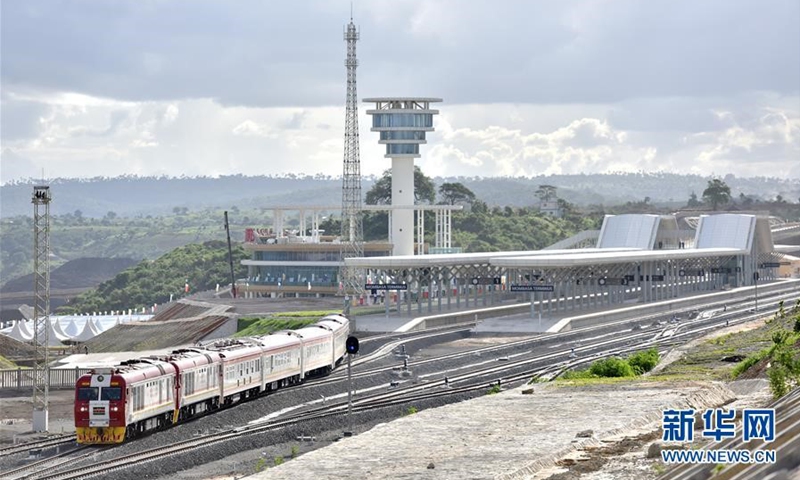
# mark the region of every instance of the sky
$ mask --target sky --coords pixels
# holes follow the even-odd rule
[[[531,176],[557,174],[654,171],[708,175],[764,176],[800,179],[800,3],[796,0],[470,0],[360,0],[353,3],[353,21],[359,28],[358,97],[419,96],[443,98],[418,164],[428,176]],[[317,174],[341,176],[346,87],[344,27],[350,20],[351,2],[340,0],[275,1],[271,0],[3,0],[0,4],[0,183],[29,177],[186,176]],[[366,103],[359,102],[361,174],[378,175],[391,166],[375,132],[370,132]]]

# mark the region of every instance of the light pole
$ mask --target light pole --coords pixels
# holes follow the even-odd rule
[[[755,295],[754,293],[755,299],[755,304],[754,311],[757,312],[758,310],[758,304],[757,289],[759,277],[759,273],[758,272],[754,272],[753,276],[754,282],[754,287]]]
[[[349,336],[346,340],[347,364],[348,390],[348,399],[347,422],[347,429],[344,433],[345,438],[346,437],[352,436],[352,422],[351,418],[352,406],[352,391],[351,360],[352,356],[358,352],[359,348],[359,343],[357,338],[353,336]]]

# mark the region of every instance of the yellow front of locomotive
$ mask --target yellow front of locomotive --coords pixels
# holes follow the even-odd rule
[[[74,407],[76,435],[78,444],[99,445],[119,444],[125,440],[126,424],[125,403],[125,382],[123,377],[109,372],[93,372],[79,378],[76,385],[76,393]]]

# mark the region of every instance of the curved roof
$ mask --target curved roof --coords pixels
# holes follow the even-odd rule
[[[441,265],[481,264],[494,263],[494,259],[507,257],[552,256],[566,254],[573,254],[579,250],[571,249],[565,249],[557,250],[522,251],[492,252],[478,252],[470,253],[448,254],[410,255],[401,256],[345,258],[345,262],[347,266],[364,267],[387,268],[410,267]],[[589,253],[614,252],[630,252],[638,250],[631,248],[609,248],[605,249],[590,248],[579,251]]]
[[[573,253],[548,256],[536,256],[493,258],[490,263],[495,266],[506,267],[570,267],[582,265],[622,263],[645,261],[674,260],[695,258],[729,256],[747,254],[747,250],[732,248],[708,248],[702,249],[645,250],[622,252]]]
[[[430,97],[373,97],[361,99],[364,102],[369,102],[371,103],[376,102],[399,101],[408,101],[431,102],[440,102],[444,101],[440,98]]]

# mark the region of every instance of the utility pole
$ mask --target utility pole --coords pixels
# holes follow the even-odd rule
[[[228,212],[224,210],[224,226],[226,231],[227,237],[227,241],[229,257],[229,261],[231,281],[231,289],[232,297],[236,298],[237,296],[233,264],[231,243],[229,222],[228,219]]]
[[[34,206],[34,276],[33,341],[35,357],[33,395],[32,399],[33,407],[32,427],[35,432],[48,432],[49,402],[49,343],[50,275],[49,263],[50,249],[50,220],[49,207],[52,200],[50,187],[45,185],[38,185],[33,188],[32,202]]]

